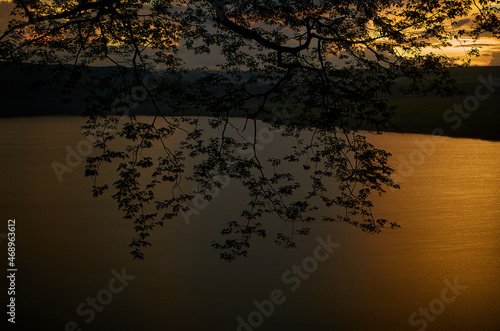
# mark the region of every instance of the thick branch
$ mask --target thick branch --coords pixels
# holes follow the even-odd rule
[[[266,47],[280,52],[287,53],[296,54],[303,50],[307,49],[310,45],[314,35],[311,33],[311,29],[310,25],[306,23],[307,33],[307,39],[305,43],[299,46],[293,47],[284,46],[272,41],[268,40],[258,33],[252,30],[239,25],[230,20],[225,13],[227,12],[221,0],[213,0],[209,2],[213,5],[216,12],[216,20],[223,25],[229,29],[235,32],[245,38],[253,40]],[[305,20],[309,20],[308,18]]]

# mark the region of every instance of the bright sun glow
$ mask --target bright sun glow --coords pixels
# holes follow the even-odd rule
[[[451,45],[440,50],[434,49],[429,47],[424,49],[424,53],[428,53],[432,52],[436,54],[444,54],[450,57],[454,57],[462,59],[471,59],[472,65],[486,66],[491,65],[500,65],[500,43],[497,39],[489,37],[484,37],[475,41],[471,39],[463,39],[450,41]],[[474,47],[479,48],[481,56],[475,57],[470,58],[466,53]]]

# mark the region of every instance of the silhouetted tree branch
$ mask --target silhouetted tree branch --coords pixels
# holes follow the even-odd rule
[[[86,174],[93,182],[93,196],[99,196],[110,190],[125,218],[133,223],[138,235],[130,244],[135,258],[143,258],[142,249],[150,244],[148,238],[152,230],[166,221],[190,213],[188,204],[195,199],[209,201],[224,185],[223,177],[238,183],[248,190],[249,202],[238,220],[232,220],[222,233],[233,237],[222,243],[212,243],[215,248],[224,250],[221,257],[227,260],[246,254],[253,236],[267,236],[261,219],[268,214],[293,225],[290,234],[276,233],[276,242],[287,247],[295,245],[294,236],[308,234],[307,224],[317,218],[327,221],[348,223],[375,234],[385,227],[398,227],[396,223],[373,217],[370,195],[383,193],[387,187],[397,187],[390,176],[393,171],[388,162],[390,154],[370,144],[359,130],[378,132],[391,127],[392,108],[386,98],[398,88],[397,81],[406,80],[408,88],[403,92],[448,95],[458,92],[446,68],[457,64],[456,59],[423,51],[428,47],[443,48],[456,38],[476,38],[487,32],[498,38],[498,1],[387,1],[251,1],[225,2],[221,0],[173,1],[64,0],[51,2],[40,0],[15,0],[11,22],[0,38],[0,59],[11,62],[31,62],[50,66],[59,80],[65,77],[68,90],[78,85],[88,91],[85,134],[94,139],[94,154],[87,159]],[[268,126],[289,143],[290,150],[283,150],[285,155],[262,159],[260,152],[259,124]],[[217,70],[195,68],[186,62],[215,52],[221,54]],[[341,215],[314,216],[320,204],[344,208]],[[283,168],[282,164],[301,165],[302,176],[311,179],[305,184]],[[137,118],[134,112],[142,106],[153,108],[155,116],[146,122]],[[472,16],[471,28],[457,31],[452,27],[459,19]],[[116,168],[116,179],[102,178],[99,174],[106,165]],[[96,65],[113,65],[115,70],[107,69],[105,74],[92,69]],[[196,183],[196,192],[185,192],[185,181]],[[207,127],[201,125],[201,115],[209,116]],[[194,162],[193,169],[184,169],[188,158]],[[235,124],[235,117],[246,118],[243,124]]]

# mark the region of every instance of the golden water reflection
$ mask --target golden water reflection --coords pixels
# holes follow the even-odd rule
[[[3,188],[0,193],[1,218],[16,217],[19,223],[19,254],[23,269],[18,282],[24,302],[19,304],[20,319],[29,327],[62,329],[67,321],[74,320],[87,330],[158,330],[171,329],[194,330],[236,330],[238,316],[247,317],[255,308],[253,300],[265,300],[273,289],[282,289],[287,298],[258,330],[418,330],[407,321],[411,314],[440,296],[445,280],[457,280],[468,287],[428,326],[428,330],[494,330],[500,328],[498,309],[500,302],[500,166],[500,143],[466,139],[448,139],[436,145],[434,151],[403,181],[401,190],[390,192],[375,201],[376,216],[399,222],[403,228],[386,231],[379,235],[369,235],[344,224],[315,223],[309,237],[300,240],[298,249],[284,250],[273,244],[271,239],[256,241],[248,258],[229,264],[220,261],[210,244],[226,221],[239,215],[245,194],[230,184],[188,227],[180,217],[153,234],[153,247],[147,250],[147,261],[136,263],[129,258],[127,245],[133,234],[132,225],[122,220],[111,198],[92,199],[89,182],[83,179],[83,165],[64,177],[63,183],[59,183],[50,166],[52,162],[64,160],[66,146],[75,146],[81,139],[79,118],[0,119],[0,148]],[[111,269],[125,267],[137,278],[88,326],[75,311],[77,305],[107,284]],[[329,236],[342,245],[294,292],[281,279],[283,273],[313,253],[317,238]],[[415,143],[429,138],[423,135],[384,134],[370,138],[373,143],[392,152],[394,166],[398,168],[400,157],[407,158],[418,147]],[[268,153],[281,153],[283,144],[277,139],[265,147]],[[266,218],[272,227],[283,231],[283,224]],[[45,304],[49,295],[53,304]]]

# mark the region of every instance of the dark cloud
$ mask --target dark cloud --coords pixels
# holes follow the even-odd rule
[[[463,19],[458,21],[454,27],[458,28],[463,26],[471,22],[471,19],[469,18],[465,19]]]
[[[453,48],[470,47],[481,47],[490,49],[493,48],[498,48],[500,45],[486,42],[480,43],[482,42],[471,43],[473,42],[463,42],[462,44],[454,45]]]
[[[9,16],[14,6],[14,4],[10,2],[3,2],[0,0],[0,30],[5,30],[8,24],[9,19],[10,20]]]
[[[495,52],[494,54],[493,52],[492,58],[489,64],[491,66],[500,66],[500,52]]]

